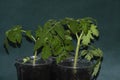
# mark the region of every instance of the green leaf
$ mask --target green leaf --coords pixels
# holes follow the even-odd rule
[[[21,26],[18,25],[16,26],[11,29],[7,31],[6,32],[6,36],[8,39],[9,40],[14,43],[21,43],[22,37]]]
[[[93,35],[97,37],[99,36],[99,31],[97,30],[97,26],[93,24],[92,24],[90,29]]]
[[[100,56],[97,52],[96,50],[90,50],[90,53],[93,55],[98,57],[99,56]]]
[[[68,27],[70,31],[74,34],[78,33],[79,31],[80,33],[81,27],[80,29],[80,25],[78,21],[72,18],[66,18],[60,21],[62,25],[66,25],[63,27],[67,26],[67,29]]]
[[[98,48],[99,49],[96,49],[90,50],[90,53],[94,56],[98,57],[102,57],[103,55],[102,51]]]
[[[66,25],[70,22],[69,21],[73,20],[73,18],[69,18],[67,17],[61,20],[60,21],[60,22],[62,25]]]
[[[43,29],[40,25],[37,30],[36,29],[35,34],[36,38],[38,38],[42,36],[43,36]]]
[[[58,47],[57,47],[54,53],[55,56],[57,56],[61,54],[64,50],[64,48],[60,46]]]
[[[73,40],[66,40],[68,39],[64,40],[64,45],[70,45],[75,46],[72,41]]]
[[[101,63],[100,60],[95,66],[93,71],[92,76],[96,76],[98,73]]]
[[[23,64],[29,61],[30,61],[30,57],[27,57],[23,58]]]
[[[49,59],[47,58],[51,56],[51,52],[50,47],[46,45],[46,46],[43,47],[41,57],[44,59]]]
[[[59,55],[56,59],[57,64],[58,63],[64,60],[68,57],[69,57],[69,54],[65,51]]]
[[[16,33],[15,37],[18,43],[20,44],[22,39],[22,37],[21,30],[20,32]]]
[[[47,35],[50,34],[55,35],[56,33],[54,29],[55,27],[55,23],[56,25],[57,21],[53,19],[52,19],[50,20],[49,20],[44,24],[43,29],[43,34]]]
[[[87,35],[84,34],[82,38],[82,41],[83,45],[88,45],[91,41],[91,39],[94,39],[92,35],[90,29],[87,34]]]
[[[54,38],[52,38],[51,46],[56,47],[59,45],[61,45],[61,42],[58,36],[54,36]]]
[[[88,52],[87,50],[82,50],[81,52],[81,56],[85,56]]]
[[[82,29],[82,30],[85,34],[85,36],[88,32],[90,28],[90,24],[87,20],[86,22],[86,19],[81,19],[80,21],[80,25]]]
[[[75,34],[81,31],[79,31],[80,26],[78,22],[75,20],[71,20],[68,22],[68,26],[69,28],[72,32],[73,33]]]
[[[99,57],[103,57],[103,53],[101,49],[100,51],[99,47],[97,50],[96,48],[96,51],[99,55]]]
[[[72,37],[69,35],[65,35],[65,40],[72,40]]]
[[[36,31],[34,32],[36,32],[35,36],[36,34],[36,39],[37,39],[35,43],[34,48],[35,51],[42,47],[47,41],[48,38],[45,36],[47,36],[45,32],[44,31],[44,30],[40,25]]]
[[[58,35],[64,40],[65,34],[64,28],[63,27],[60,23],[56,23],[54,26],[56,27],[54,29]]]
[[[44,25],[44,29],[47,30],[49,29],[56,24],[57,21],[53,19],[51,19],[47,21]]]
[[[88,53],[85,57],[89,62],[93,57],[93,55],[89,54]]]
[[[35,43],[34,47],[34,51],[35,51],[42,47],[43,46],[42,39],[38,39]]]
[[[83,18],[81,19],[83,20],[90,24],[96,24],[97,22],[94,18],[88,17]]]
[[[65,48],[66,51],[73,51],[74,50],[74,46],[72,45],[66,45]]]

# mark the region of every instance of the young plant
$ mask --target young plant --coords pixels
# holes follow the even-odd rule
[[[71,56],[70,52],[71,53],[73,51],[75,52],[74,59],[74,63],[73,67],[76,68],[77,66],[77,62],[79,57],[81,57],[86,59],[89,61],[97,60],[96,61],[96,63],[94,67],[93,76],[96,76],[99,70],[101,63],[102,58],[103,56],[102,51],[98,48],[93,47],[92,44],[95,40],[98,36],[99,38],[99,32],[97,26],[96,20],[95,20],[92,18],[72,19],[74,18],[66,18],[58,21],[53,19],[46,22],[43,26],[38,28],[35,32],[35,36],[34,34],[33,36],[30,30],[24,30],[23,31],[22,26],[18,25],[7,31],[6,32],[6,36],[5,43],[6,49],[9,42],[16,44],[21,44],[22,40],[22,37],[26,36],[27,37],[34,42],[34,57],[33,64],[35,65],[36,60],[36,56],[37,56],[39,50],[42,50],[39,52],[41,52],[40,54],[42,58],[42,59],[46,59],[51,56],[57,57],[56,58],[56,62],[58,63],[66,58]],[[25,62],[27,61],[25,58]]]
[[[73,42],[77,42],[75,43],[76,47],[75,50],[74,63],[73,67],[75,68],[77,67],[77,63],[79,56],[88,60],[89,61],[96,60],[96,62],[93,73],[93,74],[91,75],[96,76],[99,70],[101,63],[102,58],[103,56],[102,51],[98,48],[96,48],[92,46],[92,41],[93,43],[98,36],[99,38],[99,32],[97,26],[96,20],[92,18],[86,17],[88,18],[76,19],[70,18],[66,18],[60,21],[64,28],[67,32],[70,32],[70,35],[67,36],[70,36],[72,38]]]
[[[52,36],[48,33],[53,29],[51,28],[46,29],[46,27],[40,27],[42,26],[38,27],[38,28],[35,32],[35,34],[33,35],[31,30],[26,30],[22,29],[22,26],[18,25],[17,25],[15,26],[7,31],[6,31],[5,35],[6,34],[5,42],[4,45],[5,43],[5,48],[8,49],[8,47],[10,44],[11,43],[17,47],[22,44],[22,38],[25,37],[26,37],[34,43],[34,53],[33,62],[32,60],[33,65],[35,65],[37,57],[39,50],[41,50],[40,53],[41,51],[41,56],[39,56],[43,59],[48,59],[49,55],[50,57],[51,55],[50,47],[48,45],[48,41],[49,37],[50,37]],[[28,57],[23,59],[23,63],[24,63],[30,60],[30,58]]]
[[[65,30],[63,26],[60,22],[61,21],[53,20],[54,19],[50,20],[46,23],[44,27],[47,29],[49,28],[53,29],[49,31],[49,35],[52,37],[49,37],[48,41],[48,45],[50,48],[52,57],[56,57],[56,62],[58,63],[70,56],[70,54],[69,53],[74,50],[74,46],[72,42],[72,38],[70,37],[70,33],[66,31]]]
[[[61,23],[60,22],[53,19],[49,20],[42,26],[40,26],[34,31],[35,35],[34,33],[33,35],[31,30],[25,30],[21,27],[23,26],[17,25],[15,26],[8,30],[7,30],[5,34],[6,34],[5,43],[4,42],[5,46],[5,47],[8,51],[8,48],[10,44],[11,43],[15,45],[17,47],[22,44],[22,38],[25,37],[26,37],[34,43],[34,54],[33,61],[32,61],[34,66],[35,65],[37,56],[38,56],[38,55],[40,51],[40,57],[45,60],[46,59],[47,59],[51,56],[56,57],[56,62],[58,63],[62,60],[66,59],[66,57],[70,56],[69,53],[70,52],[74,49],[73,47],[72,38],[67,35],[70,35],[70,33],[65,31]],[[23,59],[23,63],[25,63],[31,60],[29,59],[31,58],[27,57]]]

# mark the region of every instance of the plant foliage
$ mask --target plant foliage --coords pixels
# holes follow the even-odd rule
[[[74,63],[73,67],[75,68],[77,65],[77,61],[79,57],[79,56],[88,60],[89,61],[96,60],[96,65],[95,63],[93,74],[91,75],[96,76],[100,68],[101,63],[103,55],[102,51],[98,48],[96,48],[92,46],[94,41],[96,41],[97,37],[99,37],[99,32],[96,21],[95,19],[88,17],[80,19],[67,18],[63,19],[60,21],[59,22],[61,23],[63,28],[64,28],[65,32],[69,32],[69,34],[65,36],[68,36],[69,39],[72,40],[72,44],[75,40],[75,48],[73,49],[75,53]]]
[[[60,20],[56,20],[52,19],[47,21],[43,26],[39,26],[34,32],[35,34],[31,33],[34,31],[28,30],[24,30],[21,25],[17,25],[7,31],[6,32],[6,36],[5,43],[6,49],[9,44],[9,42],[16,44],[21,44],[22,40],[22,38],[26,36],[27,37],[34,42],[34,56],[38,56],[37,55],[40,49],[41,50],[40,53],[42,59],[47,59],[51,56],[55,56],[56,58],[56,62],[58,63],[66,58],[71,56],[69,53],[73,51],[75,52],[74,64],[73,67],[75,68],[77,65],[77,61],[79,57],[81,57],[87,59],[88,61],[92,61],[94,59],[97,61],[94,67],[93,76],[96,76],[99,70],[101,63],[101,62],[103,55],[102,51],[99,48],[91,47],[93,44],[92,42],[96,41],[96,38],[99,37],[99,32],[96,21],[95,19],[88,17],[84,18],[78,19],[69,18],[65,18]],[[25,63],[27,61],[25,60],[30,60],[28,59],[24,59]],[[35,62],[35,58],[33,62],[34,64]]]

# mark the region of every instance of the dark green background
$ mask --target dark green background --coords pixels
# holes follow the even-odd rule
[[[100,30],[100,38],[98,42],[96,43],[98,47],[99,47],[103,50],[104,54],[104,58],[101,70],[99,76],[97,80],[119,80],[120,78],[120,31],[120,0],[0,0],[0,80],[17,80],[16,70],[14,66],[14,62],[16,58],[19,58],[25,56],[32,55],[33,48],[32,50],[32,48],[33,44],[29,44],[29,43],[25,41],[22,46],[21,48],[15,49],[11,47],[10,48],[10,53],[8,56],[3,48],[4,32],[10,28],[14,25],[18,24],[23,25],[23,28],[26,29],[36,29],[38,24],[44,24],[47,20],[52,18],[57,19],[61,19],[65,17],[81,18],[89,16],[97,19],[99,28]]]

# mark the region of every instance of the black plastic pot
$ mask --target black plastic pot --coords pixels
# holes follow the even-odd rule
[[[56,57],[51,57],[52,62],[51,69],[51,80],[56,80],[57,76],[56,78],[57,75],[56,74],[57,69],[56,68],[57,64],[56,66]]]
[[[17,60],[15,64],[17,72],[18,80],[50,80],[51,79],[50,75],[51,73],[50,69],[51,71],[51,60],[49,60],[43,61],[42,59],[38,60],[36,64],[34,65],[31,63],[24,63],[23,65],[22,60],[22,59],[18,60]]]
[[[72,58],[68,59],[64,61],[59,64],[57,64],[57,73],[56,71],[57,75],[57,80],[92,80],[92,76],[91,76],[93,69],[93,64],[90,62],[89,62],[86,60],[79,59],[77,64],[78,64],[76,68],[73,67],[74,60],[75,59]]]

